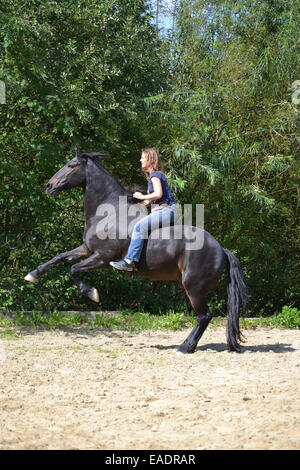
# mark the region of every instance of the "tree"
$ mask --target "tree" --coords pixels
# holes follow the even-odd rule
[[[212,2],[190,0],[182,1],[177,21],[176,40],[173,44],[173,64],[170,70],[170,91],[145,100],[150,113],[149,120],[157,122],[156,137],[164,154],[169,156],[168,168],[182,202],[205,203],[205,227],[226,247],[235,251],[241,257],[251,289],[251,313],[271,312],[288,302],[297,302],[298,292],[294,278],[295,256],[297,241],[299,202],[297,188],[299,141],[299,109],[292,101],[291,84],[299,78],[299,30],[297,24],[300,3],[289,1],[238,1],[228,0]]]
[[[79,242],[83,229],[81,193],[75,190],[53,201],[46,197],[43,188],[48,179],[73,155],[75,144],[79,143],[85,151],[106,150],[112,157],[110,166],[116,175],[131,183],[137,167],[140,148],[145,145],[141,122],[143,118],[139,104],[141,99],[161,90],[165,79],[161,64],[161,44],[155,31],[147,3],[142,0],[114,0],[107,2],[88,0],[84,2],[74,1],[26,0],[20,3],[9,0],[1,0],[0,5],[0,80],[5,81],[7,93],[6,105],[0,105],[0,207],[2,215],[2,225],[0,239],[0,257],[2,306],[17,305],[21,308],[34,308],[38,305],[56,305],[50,294],[41,302],[33,298],[31,287],[22,281],[29,265],[39,264],[45,250],[50,255],[68,248]],[[66,307],[72,296],[66,294],[59,305]],[[62,275],[61,284],[66,285]]]

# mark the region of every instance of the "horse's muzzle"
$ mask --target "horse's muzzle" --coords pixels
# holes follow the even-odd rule
[[[56,185],[56,184],[58,181],[57,179],[51,178],[48,182],[45,187],[45,191],[47,195],[55,195],[58,191]]]
[[[48,182],[45,187],[45,191],[47,195],[55,196],[53,195],[55,195],[57,191],[55,187],[54,188],[52,183]]]
[[[45,187],[45,190],[46,194],[49,194],[47,195],[51,194],[52,184],[49,182],[48,182]]]

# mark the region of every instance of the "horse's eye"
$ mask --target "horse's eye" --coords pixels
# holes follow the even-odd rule
[[[71,168],[73,168],[80,165],[81,164],[77,161],[73,161],[75,162],[70,162],[68,166]]]

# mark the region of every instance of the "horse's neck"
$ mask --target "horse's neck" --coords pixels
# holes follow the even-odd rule
[[[112,204],[118,211],[119,207],[119,196],[126,196],[126,191],[115,179],[108,171],[102,170],[102,168],[97,166],[94,162],[89,160],[87,167],[86,183],[84,195],[84,206],[86,219],[93,217],[96,213],[99,206],[105,204]]]

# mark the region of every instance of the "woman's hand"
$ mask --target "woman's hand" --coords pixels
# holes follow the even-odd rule
[[[137,199],[142,200],[144,199],[144,195],[140,192],[135,192],[133,195],[133,197]]]
[[[143,200],[142,203],[143,205],[147,207],[147,206],[151,205],[151,202],[153,201],[149,200]]]
[[[133,195],[133,197],[142,201],[141,203],[145,206],[147,207],[148,206],[151,204],[151,200],[144,199],[144,195],[143,194],[139,192],[135,192]]]
[[[162,187],[160,179],[156,177],[152,177],[152,182],[154,190],[151,194],[144,195],[140,192],[135,192],[133,195],[134,198],[145,201],[149,201],[151,202],[162,197],[163,193]]]

